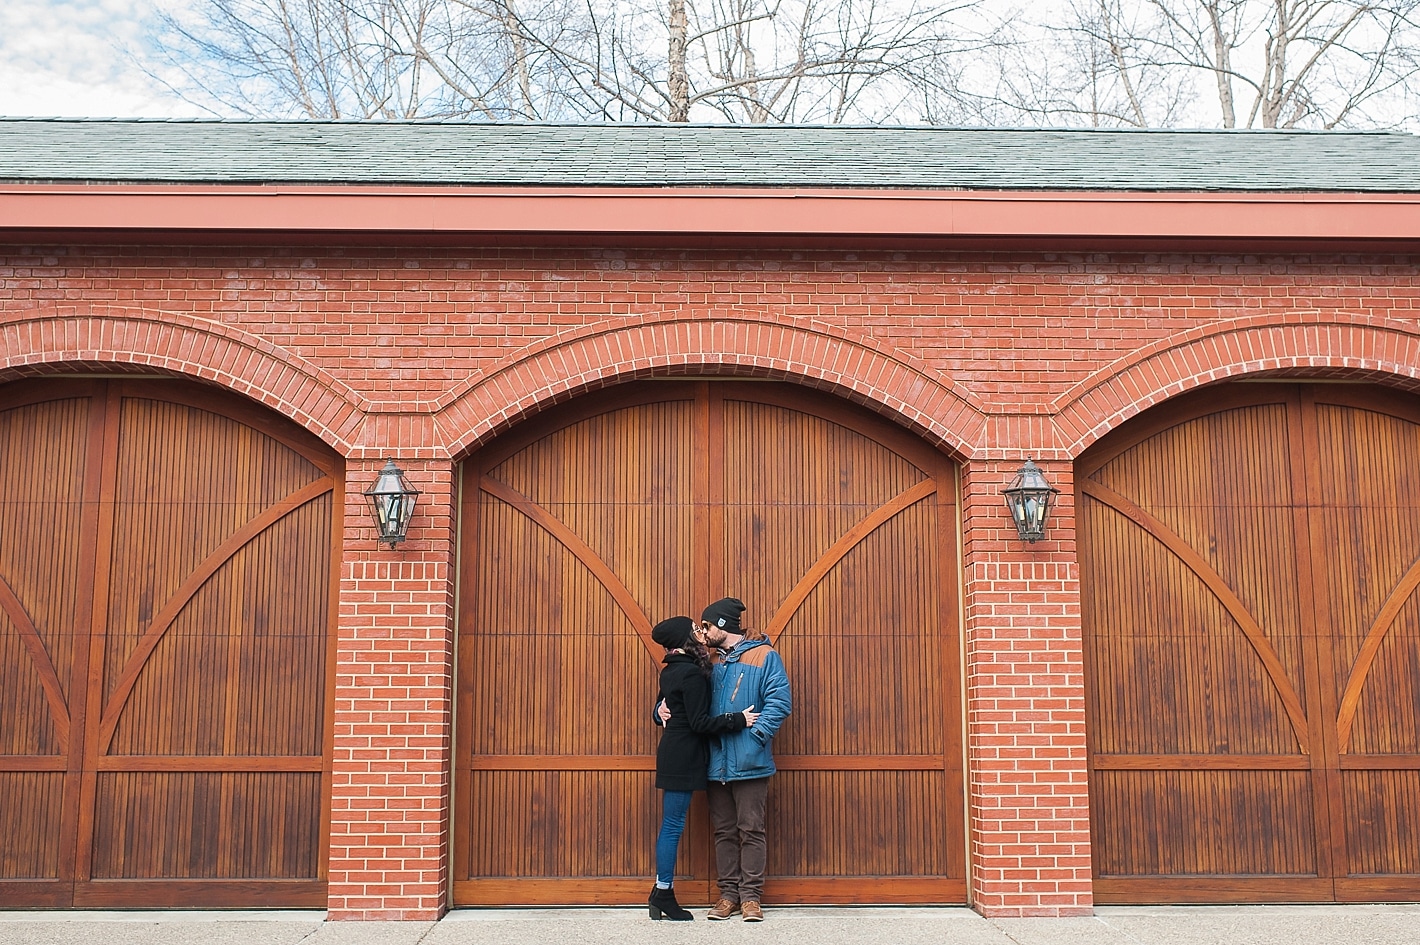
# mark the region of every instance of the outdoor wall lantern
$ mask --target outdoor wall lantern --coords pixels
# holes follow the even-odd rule
[[[377,543],[389,543],[391,550],[406,539],[408,526],[420,491],[412,487],[399,467],[391,460],[387,460],[376,481],[363,493],[370,508],[371,514],[378,531]]]
[[[1017,528],[1019,538],[1032,543],[1044,537],[1045,525],[1053,499],[1060,491],[1048,483],[1039,467],[1029,459],[1019,470],[1009,486],[1004,489],[1005,503]]]

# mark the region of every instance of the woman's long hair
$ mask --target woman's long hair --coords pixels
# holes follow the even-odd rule
[[[709,650],[705,645],[692,638],[684,645],[684,651],[693,657],[702,675],[708,678],[712,671],[712,664]]]

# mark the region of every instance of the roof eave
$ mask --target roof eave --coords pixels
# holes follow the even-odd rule
[[[686,238],[799,236],[812,238],[933,239],[1265,240],[1406,241],[1420,239],[1420,193],[865,190],[849,189],[452,187],[431,186],[0,183],[0,231],[12,239],[28,233],[102,233],[123,239],[124,234],[203,233],[218,235],[297,233],[325,239],[367,234],[477,237],[481,235]]]

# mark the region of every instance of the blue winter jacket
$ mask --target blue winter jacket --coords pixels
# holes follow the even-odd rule
[[[768,777],[776,772],[772,751],[772,739],[792,709],[789,680],[781,658],[767,640],[744,640],[714,665],[710,712],[715,715],[742,711],[752,705],[761,713],[754,725],[741,731],[711,736],[708,778],[720,782]]]

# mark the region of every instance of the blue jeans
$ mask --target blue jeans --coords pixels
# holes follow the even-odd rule
[[[656,844],[656,877],[658,885],[671,886],[673,882],[679,842],[685,826],[688,812],[693,796],[693,791],[663,791],[663,820]]]

